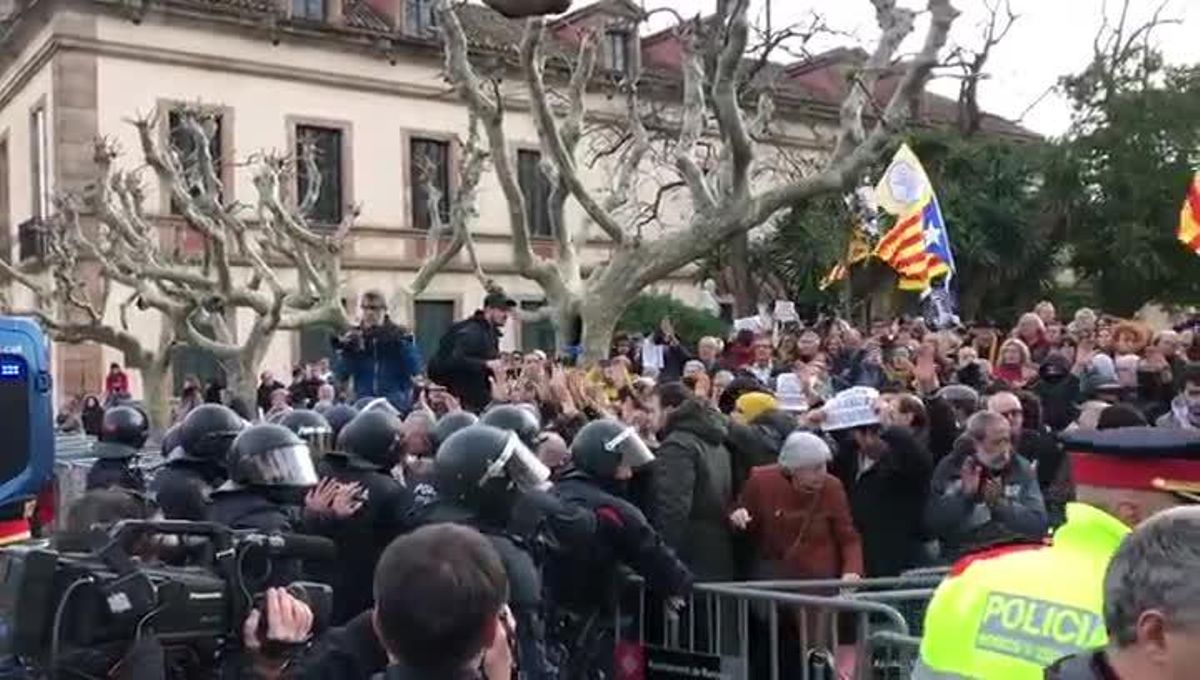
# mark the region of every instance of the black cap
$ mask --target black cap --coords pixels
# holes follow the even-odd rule
[[[516,301],[512,299],[505,293],[501,291],[488,292],[484,299],[484,308],[495,308],[510,309],[517,306]]]

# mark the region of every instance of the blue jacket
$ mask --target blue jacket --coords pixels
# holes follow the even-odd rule
[[[360,330],[360,341],[343,337],[334,341],[336,352],[334,371],[340,381],[352,380],[355,398],[372,397],[384,397],[403,413],[411,406],[412,378],[421,371],[422,361],[419,350],[412,335],[408,330],[385,319],[382,325]]]

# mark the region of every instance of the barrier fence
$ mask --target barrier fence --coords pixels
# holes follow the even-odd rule
[[[656,600],[637,580],[631,581],[612,618],[614,652],[611,673],[601,676],[576,670],[563,677],[575,678],[612,677],[622,680],[705,678],[736,680],[758,680],[843,678],[892,680],[907,679],[917,655],[925,607],[947,570],[933,568],[899,577],[857,580],[769,581],[697,584],[688,599],[676,608]]]

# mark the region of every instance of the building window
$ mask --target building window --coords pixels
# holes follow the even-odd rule
[[[549,318],[537,321],[522,321],[520,335],[522,351],[527,352],[540,349],[544,351],[550,356],[555,356],[557,345],[557,334],[553,323]],[[533,312],[540,309],[546,304],[544,300],[537,301],[520,301],[521,310]]]
[[[448,141],[414,137],[410,140],[410,171],[412,215],[414,229],[429,230],[433,224],[431,217],[428,184],[432,183],[440,194],[438,205],[439,213],[443,223],[449,219],[450,192],[450,150]]]
[[[405,0],[405,8],[404,27],[407,34],[415,36],[432,36],[436,30],[436,18],[433,11],[433,0]]]
[[[34,110],[31,115],[31,158],[33,201],[33,217],[40,220],[46,220],[52,212],[52,182],[50,166],[50,153],[48,123],[46,110],[43,106]]]
[[[427,359],[435,354],[441,338],[449,329],[454,322],[455,306],[453,301],[443,300],[419,300],[414,302],[414,334],[423,357]]]
[[[306,216],[310,220],[317,223],[330,225],[340,223],[343,217],[343,133],[342,129],[310,125],[296,125],[297,152],[297,201],[303,201],[308,191],[309,181],[309,166],[304,160],[305,144],[312,143],[319,178],[319,186],[317,199]]]
[[[292,16],[293,18],[317,21],[325,21],[325,5],[324,0],[292,0]]]
[[[630,71],[631,49],[631,38],[629,32],[621,30],[613,30],[606,33],[608,59],[610,68],[614,74],[627,75]]]
[[[550,215],[551,207],[550,203],[551,183],[541,167],[541,153],[536,151],[520,150],[518,154],[518,179],[526,204],[526,216],[531,236],[540,237],[553,237],[553,230]]]
[[[203,184],[201,159],[194,138],[182,126],[183,114],[181,110],[168,111],[168,143],[179,159],[185,182],[189,189],[189,193],[194,197],[201,193]],[[221,157],[223,126],[223,120],[221,114],[201,114],[200,121],[210,134],[209,150],[217,176],[221,176]],[[176,200],[172,197],[171,212],[175,214],[182,212]]]

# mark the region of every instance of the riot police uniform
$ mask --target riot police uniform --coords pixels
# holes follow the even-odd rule
[[[236,529],[255,530],[265,532],[292,532],[301,527],[301,509],[305,492],[318,481],[306,443],[282,425],[263,423],[246,428],[233,441],[228,459],[229,479],[213,493],[209,514],[210,520]]]
[[[558,677],[547,659],[543,618],[541,578],[534,560],[521,539],[511,534],[508,527],[512,508],[523,493],[544,486],[549,481],[549,471],[516,435],[494,427],[478,424],[454,432],[440,447],[435,458],[434,483],[439,498],[425,518],[428,523],[451,522],[473,527],[489,538],[502,560],[509,580],[509,605],[516,619],[518,664],[523,677],[535,680]]]
[[[441,416],[430,430],[431,445],[435,455],[441,444],[447,440],[453,433],[477,423],[479,417],[468,411],[460,410],[447,413]],[[431,471],[427,473],[416,473],[411,469],[415,466],[409,465],[406,470],[405,484],[411,490],[415,507],[419,510],[428,506],[436,500],[436,493],[433,483]]]
[[[549,592],[556,609],[564,610],[562,619],[555,622],[558,641],[565,648],[582,654],[577,657],[580,662],[596,663],[588,655],[596,649],[595,641],[611,633],[604,624],[621,594],[626,568],[631,568],[645,579],[647,589],[667,597],[683,596],[690,587],[692,575],[651,526],[641,510],[621,496],[623,484],[632,477],[633,471],[653,461],[653,455],[634,429],[614,419],[592,421],[579,431],[571,447],[572,463],[554,486],[554,493],[571,506],[584,509],[597,519],[592,539],[570,550],[554,553],[546,566],[545,574]],[[569,678],[582,673],[582,668],[573,663]]]
[[[337,574],[331,574],[334,590],[334,623],[343,623],[371,606],[374,568],[383,550],[396,536],[409,529],[413,504],[411,491],[389,473],[404,452],[399,419],[382,410],[372,410],[360,414],[342,429],[335,447],[322,459],[319,469],[322,477],[329,477],[346,484],[360,484],[363,488],[363,506],[353,517],[335,521],[336,528],[328,535],[336,542],[341,559]]]
[[[315,467],[325,454],[333,448],[333,429],[327,419],[321,414],[313,410],[305,409],[294,409],[284,414],[279,418],[278,423],[297,434],[307,444]]]
[[[148,436],[149,424],[144,412],[131,406],[116,406],[105,411],[99,441],[93,446],[93,454],[98,459],[87,473],[86,486],[87,490],[117,487],[141,493],[146,492],[146,484],[141,470],[136,467],[136,461]]]
[[[510,509],[509,532],[521,537],[532,550],[537,560],[541,561],[551,552],[570,549],[570,546],[590,540],[595,525],[591,514],[564,504],[558,497],[541,490],[530,490],[519,497],[514,507]],[[481,424],[512,432],[531,451],[536,449],[540,432],[540,418],[534,408],[523,404],[498,404],[489,408],[479,420]]]
[[[516,433],[523,443],[531,450],[535,450],[537,437],[541,429],[540,417],[535,409],[527,405],[507,404],[498,404],[487,409],[479,420],[481,424],[487,425]]]
[[[336,404],[326,409],[319,411],[329,424],[332,431],[332,440],[335,444],[340,431],[357,416],[358,412],[354,407],[347,404]]]
[[[167,462],[155,475],[151,486],[157,503],[166,519],[196,521],[207,520],[209,500],[212,492],[226,480],[226,459],[233,440],[244,428],[244,423],[234,411],[219,404],[204,404],[190,411],[183,421],[167,431],[162,444],[162,452]]]

